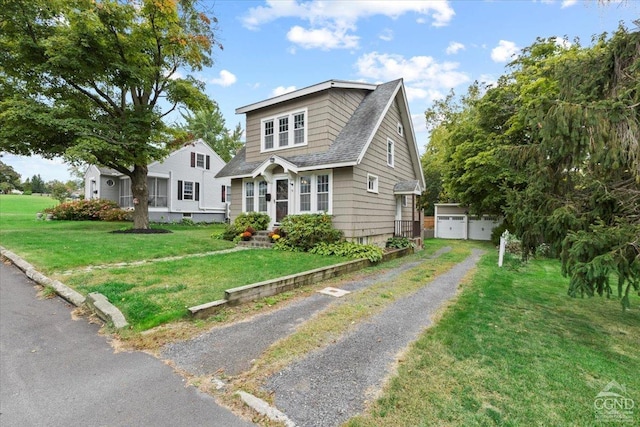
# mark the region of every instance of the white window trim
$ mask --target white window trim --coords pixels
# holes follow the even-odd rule
[[[367,192],[378,194],[379,182],[378,176],[371,174],[367,173],[367,180],[366,184]],[[369,182],[372,180],[370,179],[374,179],[374,188],[372,189],[369,188]]]
[[[251,181],[254,185],[253,206],[251,210],[253,212],[257,212],[268,213],[269,206],[267,201],[267,211],[259,211],[259,198],[260,200],[259,191],[259,184],[261,181],[265,181],[264,177],[259,177],[255,179],[243,179],[242,184],[242,212],[248,212],[247,208],[246,199],[246,183]],[[267,183],[267,195],[269,192],[269,187]]]
[[[309,117],[307,108],[294,110],[261,119],[260,124],[260,132],[261,152],[269,152],[289,149],[308,145],[308,139]],[[299,114],[304,113],[304,143],[295,144],[295,115]],[[284,117],[288,117],[288,145],[281,147],[279,139],[279,120]],[[273,148],[265,148],[265,137],[264,133],[265,127],[265,122],[273,121],[274,130],[273,135]]]
[[[397,132],[399,136],[403,136],[404,132],[403,130],[403,126],[401,122],[398,122],[397,125]]]
[[[193,181],[183,181],[182,184],[182,198],[183,200],[187,200],[194,201],[195,199],[195,182]],[[186,188],[187,184],[191,184],[191,190],[190,197],[187,197],[187,193]]]
[[[317,177],[323,175],[328,175],[329,179],[328,186],[328,210],[326,211],[327,215],[332,213],[333,187],[333,179],[332,170],[323,170],[321,171],[315,171],[307,173],[301,172],[295,181],[295,206],[294,208],[295,214],[301,214],[324,213],[325,211],[318,210],[317,198],[318,194],[317,189]],[[311,202],[309,211],[301,211],[300,206],[301,192],[300,194],[301,176],[309,176],[311,179],[311,190],[310,194]]]
[[[395,157],[395,143],[392,139],[388,138],[387,139],[387,146],[385,151],[387,159],[387,165],[391,167],[394,167]],[[391,155],[391,162],[389,162],[389,154],[392,154]],[[391,147],[390,153],[389,152],[389,147]]]

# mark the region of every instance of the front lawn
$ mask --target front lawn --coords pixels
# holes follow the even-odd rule
[[[305,253],[286,252],[271,250],[254,249],[201,257],[151,263],[139,266],[103,270],[55,277],[84,294],[92,292],[100,292],[122,311],[129,322],[137,330],[145,330],[170,321],[188,317],[187,307],[198,305],[223,298],[225,289],[246,285],[335,264],[346,261],[346,259],[335,257],[327,257]]]
[[[81,221],[36,221],[36,213],[47,207],[54,206],[59,202],[47,197],[1,195],[0,200],[0,244],[25,259],[46,274],[92,265],[107,264],[215,251],[232,248],[234,244],[227,241],[214,239],[210,236],[223,230],[224,225],[188,226],[179,224],[167,225],[154,225],[154,227],[169,229],[173,233],[159,234],[120,234],[111,232],[131,227],[131,223],[121,222]]]
[[[497,257],[495,253],[484,256],[471,283],[464,286],[461,296],[436,325],[430,329],[411,347],[399,365],[399,372],[386,387],[380,399],[373,403],[365,415],[354,418],[347,424],[351,427],[370,426],[438,425],[457,426],[501,425],[508,426],[612,425],[598,420],[595,406],[596,397],[612,380],[626,387],[626,395],[636,404],[624,425],[640,425],[640,352],[640,311],[637,306],[623,313],[618,299],[572,299],[567,296],[568,280],[561,275],[559,262],[552,260],[537,260],[518,268],[497,268]],[[615,387],[612,392],[623,393]]]
[[[119,223],[96,221],[36,221],[36,213],[58,203],[47,197],[2,195],[0,199],[0,244],[24,258],[45,274],[66,284],[82,293],[100,292],[121,310],[134,329],[139,331],[189,316],[186,308],[223,298],[226,289],[263,281],[343,262],[345,258],[279,251],[261,250],[249,250],[169,261],[155,262],[120,268],[101,268],[83,272],[86,267],[212,252],[236,247],[233,242],[212,238],[223,230],[224,224],[199,225],[193,226],[178,224],[153,226],[172,230],[170,234],[118,234],[111,231],[132,227],[130,223]]]

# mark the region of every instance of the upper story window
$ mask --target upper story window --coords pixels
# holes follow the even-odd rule
[[[209,170],[210,168],[210,156],[202,153],[191,152],[191,156],[190,163],[191,167],[195,168],[199,168]]]
[[[404,132],[402,123],[398,122],[397,125],[397,131],[398,135],[403,136]]]
[[[307,109],[300,111],[294,111],[282,114],[275,117],[266,118],[261,120],[261,151],[266,151],[290,148],[307,144],[307,129],[306,125],[307,119]]]
[[[390,139],[388,139],[387,142],[387,164],[392,167],[394,167],[394,156],[395,146],[394,142]]]

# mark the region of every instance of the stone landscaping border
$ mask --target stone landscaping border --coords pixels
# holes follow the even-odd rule
[[[225,299],[215,301],[188,308],[191,315],[196,318],[205,318],[214,314],[227,305],[232,306],[281,293],[296,288],[332,278],[365,268],[374,264],[366,259],[359,259],[330,266],[252,284],[225,290]],[[414,248],[405,248],[386,252],[380,262],[384,262],[414,253]]]

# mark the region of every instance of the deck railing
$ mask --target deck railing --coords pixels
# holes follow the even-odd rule
[[[404,220],[395,220],[394,235],[396,237],[416,238],[421,236],[421,226],[420,221]]]

